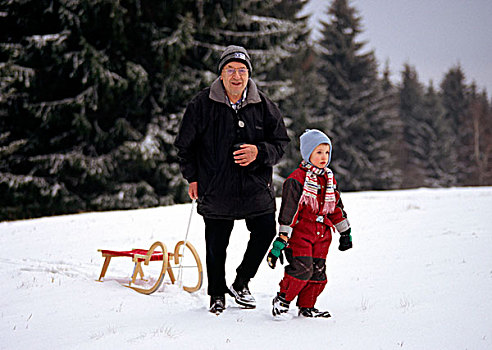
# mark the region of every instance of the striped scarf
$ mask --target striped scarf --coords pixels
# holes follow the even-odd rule
[[[306,169],[306,175],[303,190],[300,201],[301,204],[305,204],[311,207],[315,213],[318,213],[319,207],[317,197],[319,186],[317,177],[320,176],[327,175],[327,181],[325,195],[324,205],[319,214],[325,215],[328,213],[333,213],[335,209],[336,201],[334,185],[334,179],[332,171],[327,167],[321,169],[303,160],[300,165],[300,167]]]

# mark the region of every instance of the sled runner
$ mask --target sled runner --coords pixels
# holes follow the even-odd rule
[[[203,270],[200,258],[194,246],[189,241],[179,241],[176,245],[173,252],[168,252],[166,246],[162,243],[158,241],[153,243],[149,250],[139,249],[133,249],[129,251],[98,250],[105,259],[98,282],[102,282],[112,257],[130,257],[135,264],[133,273],[130,282],[125,286],[143,294],[152,294],[160,287],[167,271],[173,285],[177,279],[181,283],[183,283],[183,289],[188,292],[194,292],[200,289],[202,285],[203,275]],[[154,284],[148,288],[146,288],[134,285],[139,274],[141,280],[145,281],[142,266],[142,262],[147,266],[152,261],[162,261],[162,265],[159,276]],[[197,281],[195,285],[184,285],[189,281],[183,282],[181,275],[184,269],[191,269],[196,268]],[[183,259],[187,256],[186,263],[191,263],[191,265],[183,266]],[[173,269],[178,268],[178,278],[176,278]],[[177,266],[172,267],[171,263]],[[161,251],[156,251],[159,247]]]

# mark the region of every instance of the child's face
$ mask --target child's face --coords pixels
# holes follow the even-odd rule
[[[310,156],[309,161],[315,166],[319,168],[324,168],[328,163],[330,152],[330,146],[327,144],[319,144],[313,151]]]

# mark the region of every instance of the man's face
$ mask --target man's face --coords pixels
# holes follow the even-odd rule
[[[237,96],[241,96],[248,83],[248,73],[246,65],[244,63],[236,62],[232,61],[225,65],[221,73],[221,78],[223,82],[226,91],[228,95]]]

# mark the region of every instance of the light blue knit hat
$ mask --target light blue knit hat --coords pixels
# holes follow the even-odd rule
[[[327,135],[320,131],[315,129],[306,129],[304,133],[300,137],[300,150],[302,158],[308,163],[311,154],[317,146],[324,143],[329,144],[330,148],[329,160],[327,165],[330,164],[332,155],[332,146],[331,141]]]

